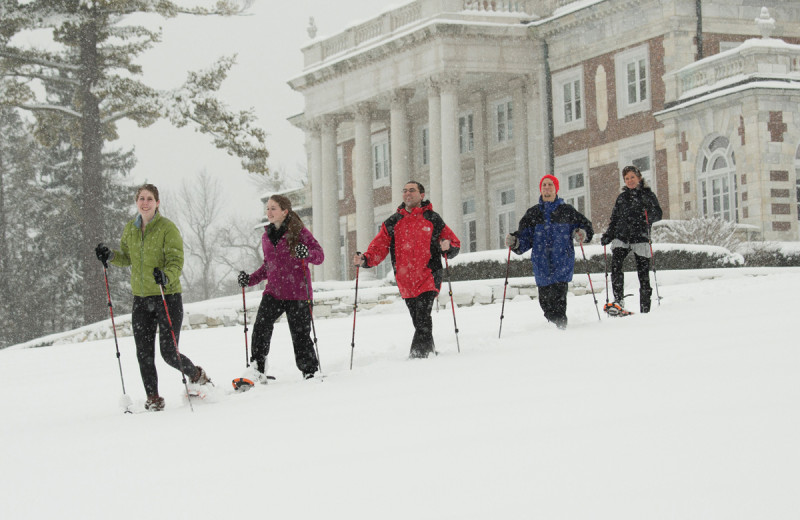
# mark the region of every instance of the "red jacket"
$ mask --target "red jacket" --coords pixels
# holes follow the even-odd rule
[[[373,240],[364,254],[367,268],[378,265],[390,253],[397,284],[402,298],[414,298],[425,292],[432,291],[439,292],[442,279],[442,263],[439,242],[443,240],[450,240],[450,248],[447,252],[448,258],[453,258],[459,253],[460,241],[450,228],[446,225],[440,215],[433,211],[430,201],[423,201],[420,207],[414,208],[409,212],[403,202],[396,212],[383,223],[377,236]]]

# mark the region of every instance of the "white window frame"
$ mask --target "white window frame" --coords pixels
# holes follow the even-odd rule
[[[493,112],[492,118],[494,123],[493,126],[494,142],[499,145],[510,143],[513,141],[513,126],[514,121],[513,112],[513,103],[511,97],[507,97],[496,101],[491,105]]]
[[[340,280],[347,280],[348,269],[352,262],[347,262],[347,217],[342,215],[339,219],[339,243],[340,273]]]
[[[387,131],[383,131],[372,136],[371,143],[371,174],[373,177],[373,183],[374,187],[380,187],[389,186],[391,181],[391,168],[389,136]]]
[[[655,166],[654,135],[651,133],[638,135],[632,138],[621,141],[618,147],[618,159],[620,188],[625,184],[621,174],[622,169],[626,166],[633,165],[639,169],[646,184],[653,192],[657,194],[657,186],[655,174]],[[644,157],[649,163],[649,167],[644,166]]]
[[[516,213],[516,197],[514,185],[508,185],[499,188],[495,192],[496,199],[495,224],[497,249],[505,249],[505,235],[518,229],[518,221]],[[508,194],[511,194],[512,200],[508,201]],[[506,198],[505,203],[503,200],[505,194]]]
[[[735,159],[732,142],[723,136],[718,136],[709,141],[701,150],[698,159],[697,176],[698,212],[702,217],[711,218],[721,218],[727,221],[737,223],[739,218],[738,213],[738,190]],[[727,145],[718,147],[711,151],[711,144],[721,138],[727,141]],[[721,160],[725,161],[725,165],[722,169],[714,166]],[[719,194],[715,193],[715,189],[719,189]]]
[[[474,118],[473,114],[470,110],[459,115],[458,121],[459,143],[459,150],[460,154],[470,153],[474,151]]]
[[[344,185],[344,149],[343,145],[337,145],[337,178],[338,196],[339,200],[344,199],[344,194],[345,190]]]
[[[461,243],[461,252],[473,252],[477,251],[477,245],[478,239],[477,234],[478,230],[477,223],[477,207],[475,198],[472,197],[462,202],[463,223],[464,225],[463,232],[464,234]],[[474,241],[471,237],[474,232]]]
[[[622,118],[635,113],[651,110],[652,77],[649,59],[649,46],[645,44],[619,53],[615,57],[615,72],[617,108],[618,118]],[[629,90],[628,65],[633,63],[636,83],[635,94],[637,99],[629,101]],[[644,64],[645,72],[645,83],[644,100],[641,96],[640,62]]]
[[[430,135],[429,128],[427,125],[420,128],[420,162],[422,166],[428,166],[430,162]]]
[[[375,209],[375,223],[376,235],[379,233],[384,222],[386,220],[392,215],[392,209],[389,205],[385,205]],[[378,265],[373,267],[376,279],[384,279],[392,270],[391,257],[388,253],[384,260]]]
[[[583,169],[577,169],[575,170],[559,173],[559,187],[560,185],[559,195],[566,203],[572,206],[583,215],[589,215],[589,205],[588,176],[587,172]],[[577,186],[577,181],[581,181],[581,185]]]
[[[583,73],[583,65],[553,75],[552,82],[554,101],[554,111],[555,134],[560,135],[572,131],[585,129],[586,111],[585,91]],[[566,109],[568,101],[573,119],[567,121]],[[564,88],[569,87],[571,99],[566,99]]]
[[[559,191],[558,196],[573,206],[589,219],[591,212],[591,207],[588,150],[582,150],[576,152],[556,157],[554,166],[559,183]],[[570,177],[578,174],[583,174],[583,186],[578,188],[570,188]],[[579,204],[574,203],[580,197],[584,197],[584,210],[580,211]],[[537,195],[536,200],[540,198]]]

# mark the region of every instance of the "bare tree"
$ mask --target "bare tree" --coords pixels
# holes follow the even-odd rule
[[[677,220],[661,221],[654,224],[652,231],[653,242],[668,243],[691,244],[721,246],[731,251],[736,251],[740,246],[742,242],[737,233],[736,224],[717,218],[695,218],[688,220]]]
[[[184,180],[180,187],[174,212],[183,237],[186,261],[184,269],[187,285],[184,289],[188,301],[209,299],[220,295],[224,283],[224,279],[232,270],[226,269],[221,270],[217,268],[225,265],[222,241],[227,232],[221,222],[221,214],[223,203],[221,195],[222,189],[220,181],[209,174],[206,170],[202,170],[196,178]]]

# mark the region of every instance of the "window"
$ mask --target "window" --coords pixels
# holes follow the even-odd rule
[[[498,233],[497,248],[502,249],[506,249],[505,242],[505,236],[510,233],[517,230],[517,225],[515,209],[515,194],[514,189],[506,189],[498,192],[498,207],[497,211]]]
[[[506,100],[495,105],[496,109],[495,123],[496,125],[496,139],[498,143],[502,143],[509,141],[513,138],[513,122],[512,101]]]
[[[473,151],[474,147],[473,120],[473,114],[469,113],[459,117],[459,149],[461,154]]]
[[[615,59],[618,111],[619,118],[638,112],[649,110],[651,106],[650,102],[649,59],[648,47],[644,45],[618,54]]]
[[[372,148],[373,154],[373,169],[375,186],[388,186],[390,181],[390,161],[388,133],[384,132],[373,137]]]
[[[582,118],[581,98],[580,79],[563,84],[563,102],[564,118],[565,124]]]
[[[571,205],[582,214],[587,215],[588,210],[587,205],[588,198],[587,195],[587,187],[585,181],[586,177],[584,171],[575,171],[559,175],[560,192],[559,195],[563,198],[565,202]]]
[[[556,135],[585,128],[585,111],[583,87],[583,67],[577,67],[553,75],[552,83],[553,87],[554,121]]]
[[[714,139],[702,150],[700,159],[701,163],[698,177],[700,198],[699,205],[703,217],[712,218],[719,218],[732,222],[738,222],[738,204],[735,162],[735,157],[732,151],[732,146],[727,138],[721,136]]]
[[[798,146],[795,156],[795,161],[796,183],[796,192],[797,208],[798,220],[800,220],[800,146]]]
[[[420,159],[423,166],[429,164],[430,144],[429,137],[429,128],[424,126],[421,130],[421,147],[420,145],[421,154]]]
[[[340,280],[347,280],[347,271],[352,262],[347,262],[347,224],[346,217],[340,217],[339,222],[339,243],[340,273]]]
[[[473,252],[477,251],[477,220],[475,199],[471,198],[462,203],[464,228],[462,247],[463,252]]]
[[[639,169],[646,184],[655,194],[657,190],[654,167],[654,148],[655,138],[653,132],[648,132],[624,140],[620,142],[618,156],[618,165],[620,173],[625,166],[632,165]],[[620,188],[625,185],[621,173],[619,177]]]
[[[338,196],[340,200],[344,198],[344,153],[343,146],[339,145],[337,148],[337,176]]]

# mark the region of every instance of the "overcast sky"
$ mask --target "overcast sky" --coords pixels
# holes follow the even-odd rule
[[[203,68],[220,56],[238,53],[238,62],[223,86],[221,97],[232,107],[238,109],[254,107],[261,127],[267,131],[271,167],[296,172],[299,164],[305,170],[304,136],[301,131],[288,123],[286,118],[303,111],[303,98],[286,84],[303,70],[301,47],[310,41],[306,30],[310,15],[315,18],[319,37],[338,33],[354,23],[374,17],[391,7],[406,4],[407,0],[386,1],[382,0],[255,0],[250,16],[229,18],[180,17],[163,23],[163,41],[138,60],[143,66],[146,82],[159,88],[172,88],[182,83],[187,71]],[[213,147],[208,137],[187,128],[176,130],[166,121],[141,130],[129,121],[120,126],[121,140],[116,142],[124,146],[135,146],[138,163],[133,172],[135,182],[152,182],[168,195],[179,186],[181,180],[195,175],[204,168],[223,181],[225,201],[233,212],[258,219],[262,212],[261,205],[238,160]],[[167,211],[171,202],[166,196],[163,201]]]

